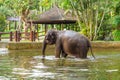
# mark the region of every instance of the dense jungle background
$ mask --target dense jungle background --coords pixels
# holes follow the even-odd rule
[[[78,27],[79,27],[78,33],[79,32],[85,35],[91,40],[100,40],[119,41],[120,39],[120,4],[120,0],[0,0],[0,32],[5,32],[14,31],[14,23],[11,22],[11,25],[13,27],[9,27],[9,23],[10,23],[7,19],[9,17],[20,17],[21,20],[20,21],[22,22],[18,22],[20,26],[21,25],[25,25],[20,23],[26,22],[29,18],[29,20],[35,19],[37,18],[36,15],[40,14],[48,10],[54,6],[55,5],[62,9],[64,9],[66,13],[69,12],[71,12],[75,17],[77,21],[78,22],[74,25]]]

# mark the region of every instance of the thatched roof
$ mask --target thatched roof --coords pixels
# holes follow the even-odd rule
[[[76,21],[74,16],[73,18],[73,16],[70,12],[66,13],[63,9],[61,9],[56,6],[54,6],[54,7],[47,11],[42,13],[43,14],[38,15],[38,20],[27,21],[30,22],[37,24],[64,24],[75,23]]]
[[[61,9],[56,6],[54,6],[54,7],[47,11],[43,13],[38,16],[39,20],[73,20],[75,18],[71,15],[73,14],[68,13],[64,13],[66,12],[62,9]]]

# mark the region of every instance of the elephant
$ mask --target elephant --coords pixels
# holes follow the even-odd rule
[[[45,56],[45,50],[47,45],[54,45],[55,43],[55,56],[56,58],[60,58],[61,56],[65,58],[68,56],[66,55],[71,55],[76,57],[77,58],[83,58],[83,59],[87,58],[87,54],[89,49],[90,48],[92,56],[95,58],[94,53],[93,55],[92,48],[90,42],[87,37],[77,32],[70,30],[65,30],[61,31],[52,29],[50,30],[48,30],[43,41],[42,50],[42,54],[44,58]]]

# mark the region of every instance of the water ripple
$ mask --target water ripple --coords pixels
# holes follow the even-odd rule
[[[8,49],[6,48],[0,48],[0,55],[8,54]]]

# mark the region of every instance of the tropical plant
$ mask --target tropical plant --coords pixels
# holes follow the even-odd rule
[[[112,32],[113,38],[115,41],[119,41],[120,39],[120,15],[118,15],[114,17],[113,22],[113,31]]]
[[[120,1],[118,1],[115,6],[115,13],[114,11],[115,14],[113,18],[113,32],[112,30],[113,39],[116,41],[120,41]]]
[[[5,30],[6,26],[6,22],[7,16],[13,15],[12,14],[12,13],[9,9],[4,6],[3,7],[3,3],[0,3],[1,4],[0,7],[0,31],[4,32],[3,31]]]
[[[0,32],[3,32],[4,31],[6,26],[5,25],[5,18],[1,13],[0,15]]]
[[[104,40],[106,36],[109,36],[110,32],[114,30],[118,30],[119,28],[118,24],[119,24],[120,6],[120,1],[118,0],[0,0],[0,29],[5,28],[4,26],[6,26],[6,20],[8,16],[14,16],[12,17],[18,16],[20,17],[22,22],[26,22],[26,20],[31,19],[35,19],[35,17],[36,15],[41,13],[49,9],[55,5],[56,5],[65,10],[66,10],[66,12],[70,11],[71,12],[75,15],[78,21],[78,25],[76,25],[80,27],[80,32],[84,34],[90,38],[92,40],[98,40],[96,39]],[[110,24],[113,23],[114,23],[114,25]],[[21,26],[21,24],[18,25]],[[111,27],[112,26],[114,27]]]
[[[86,33],[83,34],[89,34],[87,35],[91,40],[95,40],[97,36],[97,35],[100,30],[102,26],[103,21],[108,7],[107,8],[108,4],[108,0],[88,0],[90,1],[86,0],[76,0],[74,1],[70,0],[71,4],[72,7],[76,15],[79,22],[79,25],[81,29],[81,31],[85,30]]]

